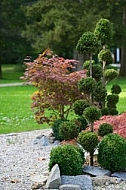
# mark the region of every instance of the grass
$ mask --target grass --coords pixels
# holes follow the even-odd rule
[[[34,93],[35,89],[34,87],[30,86],[13,86],[11,87],[0,87],[0,134],[15,132],[30,131],[30,130],[43,129],[49,127],[47,124],[37,124],[35,120],[34,119],[34,113],[30,110],[31,102],[30,96]],[[15,66],[13,64],[12,66],[8,65],[3,67],[3,78],[0,82],[1,83],[3,83],[22,82],[23,81],[18,78],[24,73],[17,71],[14,70]],[[121,86],[122,90],[121,94],[119,95],[120,97],[118,105],[117,105],[119,113],[120,113],[126,110],[126,103],[125,105],[126,99],[126,78],[122,78],[120,79],[116,79],[109,83],[107,86],[108,91],[110,91],[112,84],[118,84]]]

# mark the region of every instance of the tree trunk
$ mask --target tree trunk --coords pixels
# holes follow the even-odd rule
[[[93,152],[90,152],[90,166],[93,166]]]
[[[121,77],[126,77],[126,44],[123,44],[121,50],[121,65],[119,75]],[[123,25],[126,26],[126,6],[123,10]],[[124,42],[126,40],[124,37]]]

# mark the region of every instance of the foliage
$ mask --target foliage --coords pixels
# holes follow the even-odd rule
[[[105,99],[107,95],[107,91],[106,87],[102,85],[101,81],[100,80],[97,84],[97,85],[93,93],[94,100],[99,103],[99,104],[101,104],[102,101],[105,100]],[[100,106],[102,105],[99,105],[99,107]]]
[[[96,53],[100,47],[100,43],[99,42],[94,34],[95,33],[90,32],[87,32],[83,33],[83,34],[78,41],[76,48],[77,49],[79,53],[88,53],[89,55],[92,54]]]
[[[58,164],[60,169],[61,175],[72,175],[72,176],[81,174],[82,172],[82,167],[83,161],[82,157],[80,153],[74,146],[69,144],[65,144],[65,145],[58,146],[52,149],[50,155],[49,169],[50,171],[52,167],[56,164]]]
[[[118,76],[118,71],[117,71],[114,69],[106,69],[104,73],[105,79],[107,82],[112,80]]]
[[[118,110],[115,108],[109,108],[109,114],[112,115],[118,115]]]
[[[92,67],[92,78],[93,78],[97,81],[99,81],[103,76],[103,70],[100,64],[93,64]],[[89,72],[88,70],[87,75],[90,76],[90,71]]]
[[[86,110],[84,109],[90,106],[90,103],[86,100],[76,100],[74,104],[73,105],[73,109],[75,113],[76,114],[80,116],[84,115],[83,114],[83,111]]]
[[[116,94],[111,94],[113,95],[108,95],[107,98],[107,103],[108,107],[112,107],[113,109],[118,102],[119,100],[119,96]],[[113,107],[113,106],[114,106],[114,107]]]
[[[111,125],[107,123],[103,123],[99,126],[98,131],[98,135],[102,137],[110,133],[113,133],[113,129],[112,125]]]
[[[126,140],[122,137],[116,134],[109,134],[105,136],[104,137],[99,144],[98,149],[98,161],[101,166],[106,169],[110,170],[114,172],[115,171],[125,170],[126,166]]]
[[[88,69],[89,71],[90,64],[90,60],[86,60],[83,64],[83,69]],[[94,60],[92,60],[92,65],[96,64]]]
[[[113,59],[111,51],[108,49],[103,49],[99,52],[98,57],[100,61],[105,61],[107,65],[108,64],[112,64],[113,63]]]
[[[76,122],[79,127],[79,132],[81,132],[81,131],[86,129],[87,125],[88,124],[86,119],[82,116],[79,116],[76,121]]]
[[[111,89],[111,93],[114,94],[120,94],[121,93],[121,89],[120,85],[116,84],[114,84]]]
[[[101,113],[100,109],[99,109],[95,106],[89,106],[91,107],[87,107],[84,111],[84,117],[89,121],[87,122],[91,123],[97,120],[101,117]]]
[[[96,27],[94,32],[97,37],[101,42],[102,46],[103,45],[109,44],[113,37],[114,32],[113,31],[113,24],[107,19],[102,18],[97,22]]]
[[[73,139],[77,137],[79,133],[79,130],[77,125],[75,121],[65,121],[61,123],[59,129],[59,134],[62,138],[63,137],[64,140],[69,140]]]
[[[64,120],[60,119],[56,120],[55,120],[52,126],[52,131],[54,136],[56,140],[62,141],[63,139],[64,138],[60,135],[59,131],[60,125],[63,121],[64,123]]]
[[[92,93],[96,86],[96,82],[93,78],[87,77],[88,78],[83,78],[79,80],[78,87],[79,88],[81,92],[88,94]]]
[[[105,108],[101,108],[101,110],[102,116],[107,115],[109,115],[109,108],[103,107]]]
[[[24,79],[29,80],[27,81],[36,87],[37,87],[38,91],[33,94],[32,99],[33,100],[32,107],[34,109],[35,113],[35,117],[38,123],[48,122],[53,121],[59,118],[63,119],[67,119],[69,112],[71,109],[73,103],[78,99],[84,98],[86,96],[81,94],[79,89],[78,88],[78,81],[83,77],[85,77],[85,71],[80,71],[72,72],[72,74],[69,70],[73,68],[78,62],[75,60],[70,60],[59,57],[53,54],[50,50],[46,50],[43,54],[40,54],[38,58],[34,61],[29,63],[26,63],[27,66],[26,71],[24,74]],[[46,109],[51,109],[52,113],[48,118],[46,115]]]
[[[83,165],[84,164],[85,158],[84,154],[85,154],[83,147],[79,145],[73,145],[73,146],[80,154],[83,161]]]

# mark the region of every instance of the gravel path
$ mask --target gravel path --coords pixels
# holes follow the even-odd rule
[[[43,134],[48,136],[51,131],[51,129],[46,129],[42,130],[38,130],[30,132],[17,133],[2,135],[0,135],[0,190],[31,190],[31,186],[33,182],[30,179],[36,175],[40,175],[44,174],[46,177],[48,174],[48,169],[49,155],[52,148],[52,146],[43,146],[43,147],[38,144],[33,144],[33,141],[37,138],[35,137],[39,136]],[[101,186],[94,187],[94,190],[126,190],[126,181],[124,181],[117,184],[112,184],[108,186],[100,187]]]

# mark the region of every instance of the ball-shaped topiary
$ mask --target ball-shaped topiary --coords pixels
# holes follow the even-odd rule
[[[93,65],[92,66],[92,77],[97,81],[99,81],[103,76],[103,70],[101,65],[99,64],[95,64]],[[87,75],[90,76],[90,71],[89,72],[88,70]]]
[[[106,108],[101,108],[101,112],[102,116],[107,115],[109,115],[109,108],[108,108],[104,107]]]
[[[115,106],[117,104],[119,100],[119,96],[116,94],[111,94],[113,95],[108,95],[107,98],[107,102],[109,103],[110,107],[113,107],[114,104]],[[111,105],[112,105],[112,106],[111,106]]]
[[[90,66],[90,60],[86,60],[83,64],[83,69],[85,69],[89,70]],[[93,67],[94,64],[96,64],[94,60],[91,61]]]
[[[81,174],[82,173],[82,169],[83,161],[82,156],[78,150],[72,145],[68,144],[64,144],[66,145],[61,145],[56,147],[52,149],[50,155],[49,169],[50,171],[52,167],[56,164],[58,164],[60,169],[61,175],[72,175],[72,176]]]
[[[114,94],[119,94],[121,92],[121,88],[118,84],[114,84],[111,89],[111,93]]]
[[[106,81],[110,81],[117,77],[118,75],[118,71],[117,71],[114,69],[106,69],[104,73],[105,79]]]
[[[101,113],[100,109],[95,106],[89,106],[91,107],[87,107],[84,111],[84,117],[89,121],[87,122],[92,123],[97,120],[101,117]]]
[[[86,150],[88,152],[93,153],[98,144],[98,139],[97,135],[93,132],[87,131],[84,131],[80,132],[77,139],[80,144],[81,144],[85,151]]]
[[[112,64],[113,63],[113,59],[111,51],[108,49],[102,49],[99,53],[98,55],[99,61],[105,61],[107,66],[107,64]]]
[[[104,99],[105,101],[105,99],[107,95],[107,91],[105,86],[103,86],[103,85],[100,81],[99,83],[98,81],[97,86],[94,92],[93,93],[93,94],[95,101],[100,102],[102,102]]]
[[[79,53],[85,53],[92,54],[96,53],[99,49],[100,47],[100,43],[96,37],[93,32],[85,32],[85,34],[84,32],[78,41],[76,48]]]
[[[87,100],[83,100],[79,99],[81,100],[76,100],[74,104],[73,105],[73,109],[75,113],[76,114],[80,116],[84,115],[83,114],[83,112],[85,108],[90,106],[90,104]]]
[[[109,170],[113,171],[113,172],[122,170],[126,169],[126,140],[122,137],[116,134],[112,134],[105,135],[101,141],[98,146],[98,161],[101,166],[102,167]]]
[[[107,123],[101,123],[103,124],[99,125],[98,131],[98,135],[102,137],[110,133],[113,133],[113,129],[112,125],[111,125]]]
[[[85,161],[85,153],[83,147],[79,145],[73,145],[73,146],[80,154],[83,161],[83,165]]]
[[[77,118],[76,122],[79,127],[79,132],[81,132],[81,131],[86,129],[88,123],[86,119],[82,116],[81,116]]]
[[[79,130],[77,125],[75,121],[65,121],[61,123],[60,126],[59,131],[59,135],[63,137],[64,140],[69,140],[73,139],[77,137],[79,133]]]
[[[118,110],[115,108],[109,108],[109,114],[112,115],[118,115]]]
[[[61,119],[57,119],[59,120],[55,120],[52,126],[52,131],[54,136],[56,140],[62,141],[63,139],[63,138],[59,133],[60,124],[65,121]]]
[[[104,45],[109,44],[113,37],[114,32],[113,28],[113,24],[107,19],[104,19],[102,18],[97,22],[96,27],[94,33],[99,40],[100,40],[102,45]]]
[[[79,88],[81,92],[88,94],[92,93],[94,90],[96,86],[96,82],[93,78],[87,77],[88,78],[83,78],[79,81],[78,85],[78,89]]]

